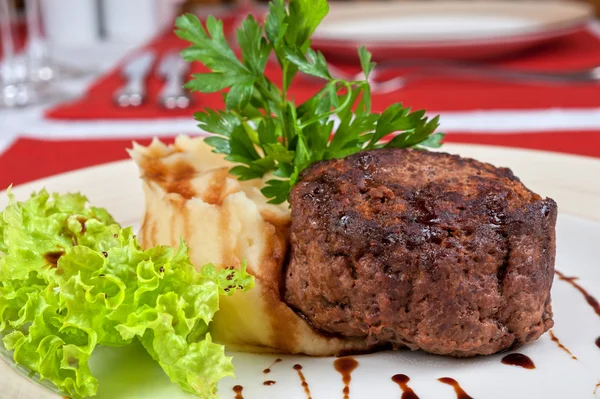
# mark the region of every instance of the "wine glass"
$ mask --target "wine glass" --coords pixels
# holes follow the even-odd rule
[[[57,72],[55,67],[53,67],[48,46],[42,32],[42,20],[40,0],[26,0],[25,2],[27,29],[28,36],[25,48],[25,52],[28,64],[29,72],[29,78],[34,82],[48,82],[57,78]]]
[[[28,77],[28,71],[26,60],[22,57],[17,55],[16,40],[16,34],[13,29],[16,11],[12,2],[8,0],[0,0],[0,36],[2,43],[2,54],[0,54],[0,88],[1,92],[0,101],[0,106],[6,106],[10,107],[27,105],[33,101],[37,95],[36,91]]]
[[[77,77],[86,75],[85,71],[57,63],[53,59],[43,30],[41,0],[25,0],[25,18],[27,29],[27,38],[22,52],[17,47],[17,37],[13,26],[16,19],[16,11],[12,0],[0,0],[0,34],[2,42],[2,54],[0,54],[0,87],[2,91],[0,99],[0,106],[9,107],[18,107],[66,99],[65,93],[58,84],[60,80]]]

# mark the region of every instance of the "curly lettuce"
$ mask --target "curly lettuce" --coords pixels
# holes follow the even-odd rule
[[[6,348],[13,353],[14,361],[26,367],[39,376],[40,380],[48,380],[69,397],[80,398],[96,395],[99,383],[91,373],[87,363],[97,345],[122,346],[138,340],[171,379],[186,391],[204,398],[216,398],[218,380],[234,374],[231,358],[224,355],[224,346],[213,343],[208,332],[208,325],[219,308],[219,297],[252,288],[254,281],[244,268],[218,270],[214,265],[204,265],[198,273],[190,261],[186,244],[182,241],[177,249],[162,245],[144,251],[130,228],[121,228],[104,209],[88,206],[86,197],[78,194],[52,195],[43,190],[24,202],[17,202],[9,191],[10,203],[0,215],[0,335]]]

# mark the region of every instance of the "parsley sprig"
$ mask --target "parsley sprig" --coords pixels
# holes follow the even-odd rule
[[[269,11],[262,25],[250,14],[237,30],[237,42],[242,56],[238,58],[224,34],[222,21],[209,16],[205,26],[192,14],[183,15],[177,19],[177,35],[192,44],[181,55],[189,62],[198,61],[207,67],[211,72],[197,74],[185,85],[188,89],[205,93],[223,92],[226,108],[222,110],[206,109],[195,114],[200,128],[214,134],[204,140],[218,153],[226,154],[226,159],[238,164],[230,171],[241,180],[259,178],[272,172],[275,177],[267,182],[262,192],[273,203],[281,203],[287,200],[292,186],[296,183],[302,170],[317,161],[344,157],[362,150],[379,148],[440,147],[443,134],[434,132],[438,125],[438,117],[429,120],[423,111],[413,111],[399,103],[393,104],[381,113],[371,111],[371,91],[368,78],[375,65],[365,47],[361,47],[358,52],[365,80],[348,81],[332,77],[323,54],[310,49],[311,36],[330,9],[326,0],[289,0],[287,8],[284,0],[272,0],[269,5]],[[288,88],[298,72],[323,79],[324,87],[312,97],[298,106],[288,95]],[[265,76],[265,66],[274,58],[282,71],[282,81],[277,85]],[[385,142],[380,140],[393,133],[397,133],[392,140]],[[339,123],[334,130],[336,118]]]

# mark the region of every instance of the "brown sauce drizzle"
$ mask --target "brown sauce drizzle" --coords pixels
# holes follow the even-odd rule
[[[457,381],[451,378],[445,377],[437,379],[443,383],[449,385],[453,387],[457,396],[457,399],[474,399],[466,393],[462,388]]]
[[[561,272],[555,269],[555,273],[559,278],[559,279],[568,283],[580,292],[584,297],[587,302],[592,308],[599,317],[600,315],[600,304],[596,298],[591,295],[582,287],[577,283],[578,277],[567,277]],[[594,342],[600,349],[600,337]]]
[[[410,380],[410,378],[403,374],[396,374],[390,379],[394,382],[399,386],[403,393],[402,394],[401,399],[420,399],[414,392],[407,384]]]
[[[241,385],[235,385],[233,388],[233,390],[236,394],[235,399],[244,399],[242,394],[243,388]]]
[[[220,168],[222,169],[211,171],[211,179],[209,183],[209,187],[201,193],[202,199],[205,203],[216,205],[221,205],[225,197],[229,194],[226,190],[227,180],[229,173],[229,168]]]
[[[264,375],[265,374],[269,374],[271,372],[271,368],[276,364],[282,361],[282,359],[281,358],[277,358],[269,367],[263,370]]]
[[[302,366],[299,364],[295,364],[293,367],[297,372],[300,379],[306,395],[307,399],[312,399],[308,383],[307,382],[304,375],[301,370],[302,370]]]
[[[87,218],[83,217],[79,216],[81,217],[77,217],[77,221],[81,224],[81,228],[80,232],[81,234],[85,234],[87,230],[87,224],[86,226]]]
[[[535,365],[533,361],[527,356],[520,353],[514,353],[504,356],[501,361],[503,364],[517,366],[527,369],[535,369]]]
[[[196,193],[190,181],[198,174],[193,166],[183,161],[179,161],[173,164],[164,164],[161,159],[155,156],[146,156],[140,163],[140,168],[143,172],[142,178],[156,182],[166,193],[177,193],[186,199],[190,199],[194,197]]]
[[[55,251],[51,252],[48,252],[44,254],[44,259],[50,264],[51,268],[57,268],[57,264],[60,257],[64,255],[66,253],[63,251]]]
[[[559,278],[559,279],[568,283],[578,290],[584,297],[589,305],[592,307],[597,315],[600,316],[600,303],[592,296],[582,287],[575,282],[578,280],[578,277],[567,277],[562,273],[556,270],[555,273]]]
[[[351,374],[359,365],[358,361],[351,357],[345,357],[334,360],[334,368],[341,374],[344,385],[343,394],[344,392],[344,399],[349,399],[350,390]]]
[[[263,374],[268,374],[271,372],[271,368],[276,364],[282,361],[282,359],[281,358],[277,358],[270,366],[263,370]],[[275,384],[277,382],[273,380],[265,380],[263,383],[263,385],[267,386],[271,386]]]
[[[574,356],[572,352],[562,344],[559,340],[555,335],[552,330],[549,330],[549,334],[551,338],[552,341],[556,343],[558,347],[566,352],[570,355],[573,360],[578,360],[576,356]]]

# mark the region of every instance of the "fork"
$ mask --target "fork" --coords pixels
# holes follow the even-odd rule
[[[117,105],[122,108],[129,107],[139,107],[145,101],[146,95],[146,81],[156,57],[155,53],[151,51],[144,51],[127,62],[121,69],[121,73],[126,80],[125,85],[118,89],[114,95],[114,100]]]
[[[566,84],[600,82],[600,66],[579,70],[563,72],[550,72],[517,70],[456,62],[441,61],[437,62],[417,60],[401,61],[383,62],[377,65],[369,77],[372,91],[379,93],[389,93],[403,88],[411,80],[422,79],[431,76],[454,76],[472,79],[511,81],[525,82],[535,84]],[[363,80],[365,75],[361,72],[352,75],[335,66],[330,64],[328,69],[334,78],[349,80]],[[418,71],[409,72],[404,75],[382,80],[377,78],[385,72],[398,67],[419,67]]]

